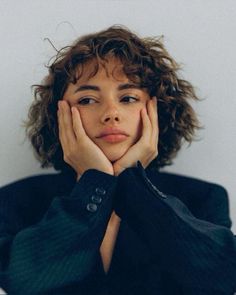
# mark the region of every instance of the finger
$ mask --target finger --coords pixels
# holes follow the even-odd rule
[[[58,108],[57,113],[57,118],[58,128],[59,138],[61,141],[61,122],[60,111]]]
[[[64,139],[64,135],[62,123],[62,112],[60,104],[58,102],[58,108],[57,112],[58,124],[59,138],[62,145],[63,145],[65,140]]]
[[[143,140],[151,146],[153,150],[156,150],[157,149],[158,139],[158,131],[157,114],[157,110],[155,110],[155,106],[153,100],[149,100],[148,102],[147,100],[147,110],[146,115],[147,113],[147,119],[146,121],[144,115],[144,119],[146,122],[146,124],[144,124],[144,129],[143,131],[144,135]]]
[[[155,139],[156,137],[156,144],[158,140],[159,129],[158,122],[158,113],[157,98],[155,97],[153,97],[151,102],[150,105],[149,111],[150,115],[150,119],[152,127],[152,135]]]
[[[60,128],[61,126],[61,137],[65,148],[67,148],[70,146],[74,146],[76,143],[76,139],[75,134],[73,130],[72,119],[70,108],[67,102],[66,101],[62,101],[61,108],[60,107],[61,116],[60,114],[61,123]]]
[[[152,99],[148,101],[148,115],[149,115],[152,126],[154,129],[158,124],[158,120],[157,116],[158,118],[157,105],[157,100],[154,96]]]
[[[144,107],[141,111],[142,122],[143,124],[142,136],[140,140],[142,140],[146,143],[150,143],[152,132],[152,127],[147,111],[146,107],[145,109]]]
[[[75,107],[73,107],[71,108],[72,114],[72,122],[74,131],[77,139],[81,138],[82,136],[86,135],[82,122],[79,110]]]

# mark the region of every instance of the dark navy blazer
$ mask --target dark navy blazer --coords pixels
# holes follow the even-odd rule
[[[8,294],[49,294],[144,295],[204,295],[232,295],[236,289],[236,242],[232,232],[227,192],[222,186],[212,183],[188,177],[144,169],[139,161],[136,167],[126,169],[117,177],[92,169],[86,171],[78,182],[74,173],[65,172],[57,174],[38,175],[19,180],[0,188],[0,285]],[[104,272],[99,249],[105,233],[108,221],[113,210],[122,218],[109,272]]]

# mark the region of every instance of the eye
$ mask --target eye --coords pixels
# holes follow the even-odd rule
[[[96,104],[96,100],[92,98],[89,97],[85,97],[81,99],[78,102],[79,105],[85,105],[92,104],[94,103],[89,103],[89,101],[94,101]],[[126,104],[130,103],[130,99],[132,99],[135,101],[133,102],[139,101],[139,99],[133,96],[127,95],[125,96],[123,96],[121,100],[125,103],[128,103]]]
[[[124,100],[131,99],[132,99],[136,101],[139,101],[139,99],[136,99],[138,98],[131,96],[127,95],[123,97],[122,100],[126,99]],[[127,101],[126,100],[126,102],[127,102]]]
[[[87,97],[85,98],[84,98],[77,102],[79,103],[77,104],[84,105],[91,104],[87,102],[91,100],[96,101],[94,99]]]

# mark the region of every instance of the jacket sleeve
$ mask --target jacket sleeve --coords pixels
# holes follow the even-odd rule
[[[0,195],[0,285],[8,294],[48,294],[50,291],[63,289],[63,287],[86,281],[86,279],[91,273],[95,265],[96,257],[106,230],[107,224],[112,211],[112,196],[116,188],[117,177],[102,172],[94,169],[91,169],[86,171],[75,185],[70,195],[66,196],[53,198],[51,203],[47,211],[41,220],[36,224],[14,233],[12,229],[15,221],[8,220],[7,211],[12,204],[6,205],[7,201]]]
[[[226,213],[228,204],[227,199],[222,190],[215,188],[212,193],[212,199],[221,199],[222,203],[217,205],[214,212],[213,207],[208,217],[212,222],[199,219],[193,216],[189,210],[178,198],[171,195],[166,195],[157,189],[148,178],[139,160],[137,167],[128,168],[118,176],[118,180],[117,195],[114,199],[114,209],[117,214],[128,223],[131,228],[145,241],[149,248],[153,258],[154,263],[158,264],[164,272],[169,273],[172,278],[180,285],[183,290],[184,294],[222,294],[232,295],[236,289],[236,240],[230,229],[224,226],[230,224],[228,215],[223,217],[220,211]]]

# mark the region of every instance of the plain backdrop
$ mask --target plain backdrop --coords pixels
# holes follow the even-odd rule
[[[22,120],[26,119],[28,109],[33,99],[30,85],[39,83],[47,73],[46,65],[51,57],[55,55],[55,51],[46,38],[49,38],[56,48],[68,45],[76,38],[83,34],[98,31],[114,24],[123,24],[142,36],[157,36],[164,35],[164,44],[172,56],[182,65],[183,69],[180,74],[194,85],[199,96],[205,100],[193,104],[204,129],[198,133],[200,140],[192,143],[191,147],[184,146],[172,165],[163,169],[179,174],[191,176],[223,185],[227,189],[230,200],[230,211],[233,224],[233,231],[236,232],[236,189],[235,185],[236,167],[236,122],[235,118],[236,108],[236,82],[235,78],[236,66],[236,0],[163,0],[159,1],[137,0],[100,0],[95,1],[91,0],[82,1],[76,0],[14,0],[0,0],[0,76],[1,80],[0,95],[1,99],[0,108],[0,186],[28,176],[44,173],[55,173],[54,169],[41,169],[39,164],[34,157],[32,149],[21,126]]]

